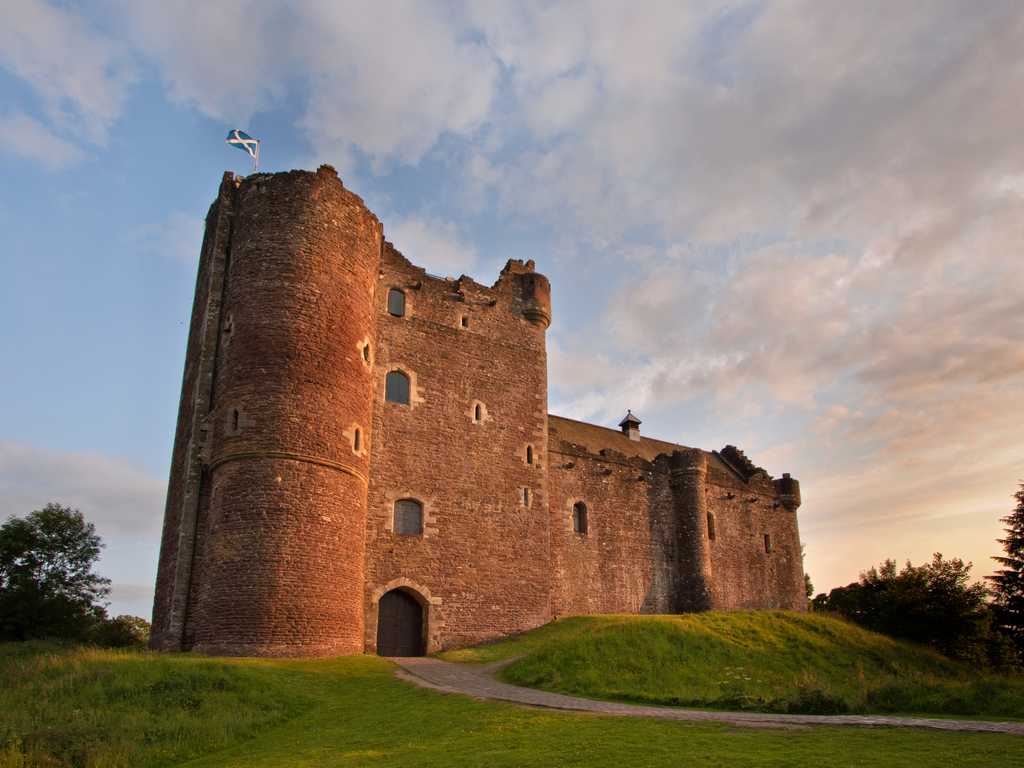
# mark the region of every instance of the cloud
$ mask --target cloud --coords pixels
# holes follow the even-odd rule
[[[0,144],[8,151],[25,159],[37,161],[53,169],[62,169],[75,165],[84,158],[84,153],[75,145],[56,136],[46,126],[16,110],[12,115],[0,118]]]
[[[244,125],[256,113],[280,104],[298,90],[302,95],[302,113],[297,121],[307,132],[317,157],[344,169],[354,162],[356,153],[369,157],[379,167],[397,162],[414,164],[446,133],[468,135],[486,120],[498,73],[495,61],[453,8],[417,0],[396,0],[385,5],[319,0],[256,4],[238,1],[212,4],[194,0],[170,0],[159,4],[123,3],[119,4],[139,51],[156,64],[174,102],[194,107],[213,117]]]
[[[204,221],[178,211],[173,211],[168,216],[166,223],[146,224],[126,232],[123,237],[124,242],[140,249],[154,251],[164,256],[193,263],[199,259],[204,229]]]
[[[104,145],[108,128],[121,114],[129,86],[135,79],[135,70],[126,45],[96,31],[88,17],[67,8],[54,7],[41,0],[6,0],[0,7],[0,64],[31,85],[43,102],[45,113],[57,131],[70,133],[95,144]]]
[[[405,218],[389,217],[386,235],[404,255],[414,263],[436,272],[454,275],[467,273],[476,263],[476,249],[471,245],[466,243],[455,224],[433,216],[412,216]]]
[[[0,437],[0,519],[5,520],[11,516],[22,517],[50,502],[79,509],[87,521],[94,523],[99,534],[105,538],[141,537],[153,541],[159,540],[166,489],[166,481],[155,479],[119,459],[96,453],[85,453],[39,448]]]

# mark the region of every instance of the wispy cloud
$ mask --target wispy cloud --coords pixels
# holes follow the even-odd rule
[[[153,251],[165,256],[191,263],[197,260],[201,250],[204,222],[179,211],[173,211],[168,215],[166,223],[155,223],[143,225],[126,232],[123,237],[123,241],[142,250]]]
[[[81,161],[85,155],[77,146],[53,134],[50,129],[18,110],[7,116],[0,116],[0,145],[8,152],[29,160],[38,162],[52,169],[63,169],[74,165]]]
[[[42,102],[47,117],[55,129],[100,145],[105,143],[108,128],[121,114],[129,86],[136,78],[134,65],[127,45],[97,31],[88,15],[67,7],[57,7],[40,0],[6,0],[0,7],[0,63],[32,86]]]
[[[468,273],[476,264],[476,250],[462,235],[455,224],[432,216],[412,216],[404,218],[389,216],[385,235],[412,262],[434,272],[455,276]]]
[[[151,540],[159,539],[167,482],[153,478],[124,461],[101,454],[51,450],[0,438],[0,520],[14,516],[22,517],[50,502],[80,509],[87,521],[94,523],[103,538],[140,537]]]

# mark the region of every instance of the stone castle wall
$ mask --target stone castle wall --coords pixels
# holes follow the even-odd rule
[[[523,288],[535,278],[532,263],[510,262],[492,288],[466,278],[447,280],[429,276],[388,245],[385,250],[378,301],[378,338],[374,363],[376,396],[366,539],[366,650],[375,652],[377,600],[399,582],[428,609],[428,650],[483,642],[546,623],[549,616],[548,532],[545,473],[547,392],[544,326],[527,319]],[[422,502],[426,511],[423,535],[396,534],[393,527],[394,502],[407,498]],[[409,405],[384,400],[385,376],[396,369],[409,377],[411,386]],[[389,290],[403,292],[404,313],[398,317],[386,311]]]
[[[710,453],[548,415],[545,331],[551,319],[550,286],[530,262],[510,261],[493,286],[427,275],[386,242],[376,218],[327,165],[318,171],[226,177],[208,217],[189,338],[154,605],[153,648],[223,654],[309,657],[376,651],[379,601],[396,588],[413,597],[423,613],[422,652],[488,641],[544,624],[554,615],[586,613],[672,613],[692,610],[805,606],[796,513],[799,486],[787,476],[774,481],[733,447]],[[395,530],[395,505],[404,499],[422,504],[422,528],[415,534]],[[409,383],[407,403],[385,397],[388,374],[399,372]],[[573,508],[581,503],[586,511],[583,530],[574,530]],[[388,305],[391,292],[400,294],[402,309]]]

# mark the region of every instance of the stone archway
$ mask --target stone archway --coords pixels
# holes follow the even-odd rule
[[[378,655],[388,657],[424,656],[424,610],[418,599],[401,588],[389,591],[380,598],[378,605],[378,613],[376,647]]]

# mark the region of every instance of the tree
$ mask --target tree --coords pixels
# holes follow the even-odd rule
[[[873,567],[862,573],[859,582],[832,590],[826,599],[820,594],[814,602],[817,609],[834,611],[867,628],[897,638],[906,639],[931,646],[947,657],[976,664],[1002,666],[1013,663],[1013,656],[1004,638],[993,629],[993,615],[988,605],[989,589],[983,584],[970,582],[971,564],[956,558],[946,560],[937,552],[930,563],[915,568],[908,560],[904,569],[898,572],[896,562],[890,559],[877,568]]]
[[[1014,496],[1018,504],[1010,515],[1000,519],[1006,526],[1006,538],[997,540],[1003,547],[1005,555],[992,558],[1005,567],[994,575],[987,577],[993,584],[996,597],[994,608],[997,626],[1013,640],[1020,658],[1024,658],[1024,482]]]
[[[84,640],[105,616],[104,607],[98,602],[109,593],[108,580],[91,571],[103,545],[92,523],[86,523],[80,511],[49,503],[43,510],[33,512],[23,519],[12,517],[0,527],[0,640],[17,641],[36,638],[55,637]]]
[[[99,624],[95,631],[93,638],[96,643],[104,647],[115,648],[124,648],[144,645],[149,639],[151,628],[150,623],[141,617],[126,615],[120,615],[112,619],[106,619]]]

